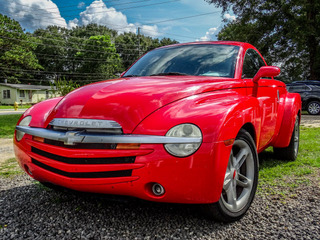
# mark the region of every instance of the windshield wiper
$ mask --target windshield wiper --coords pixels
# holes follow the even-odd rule
[[[132,77],[140,77],[140,75],[126,75],[121,78]]]
[[[150,75],[151,76],[160,76],[175,75],[181,75],[185,76],[189,74],[187,74],[178,72],[168,72],[166,73],[158,73]]]

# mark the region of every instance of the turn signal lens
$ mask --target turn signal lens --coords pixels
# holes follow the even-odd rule
[[[141,144],[133,143],[121,143],[123,144],[118,144],[116,148],[118,150],[133,149],[139,149],[140,145]]]
[[[33,140],[36,141],[44,143],[44,138],[39,137],[35,136],[33,136]]]

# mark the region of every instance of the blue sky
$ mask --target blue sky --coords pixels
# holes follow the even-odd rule
[[[203,0],[73,0],[69,1],[61,0],[0,0],[0,13],[4,14],[18,21],[28,31],[32,31],[38,28],[44,28],[49,25],[56,25],[70,28],[76,26],[94,23],[105,25],[120,32],[136,32],[139,26],[142,34],[158,38],[169,37],[180,42],[187,42],[199,40],[216,40],[216,35],[224,24],[223,20],[232,21],[236,18],[231,14],[227,14],[221,17],[221,10]],[[190,16],[203,15],[196,17]]]

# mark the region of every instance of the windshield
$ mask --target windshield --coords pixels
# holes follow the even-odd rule
[[[223,77],[232,78],[234,77],[235,68],[239,47],[230,45],[204,44],[194,45],[186,45],[164,48],[157,49],[149,52],[134,64],[126,73],[123,77],[138,76],[165,75],[182,75],[205,76]]]

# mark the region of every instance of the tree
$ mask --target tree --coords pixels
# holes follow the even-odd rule
[[[78,70],[79,73],[84,73],[91,72],[96,73],[95,77],[101,80],[108,79],[116,77],[116,74],[121,72],[123,69],[121,64],[121,60],[119,56],[116,52],[115,46],[111,42],[110,36],[106,35],[100,35],[96,36],[92,36],[88,39],[84,41],[84,45],[83,49],[76,54],[76,58],[80,60],[80,63]],[[104,61],[81,61],[86,59],[99,59]]]
[[[115,41],[116,45],[117,52],[120,56],[123,62],[123,65],[125,69],[129,68],[137,59],[147,52],[155,48],[167,45],[178,43],[178,42],[169,38],[163,38],[162,40],[156,39],[158,38],[153,39],[150,37],[142,35],[138,35],[134,33],[123,33],[116,37]]]
[[[67,81],[64,77],[63,79],[59,79],[55,81],[53,82],[55,83],[50,83],[51,87],[51,89],[53,96],[59,95],[60,96],[64,96],[75,89],[81,86],[75,82],[74,82],[71,80]]]
[[[23,30],[18,22],[4,15],[0,14],[0,76],[1,80],[7,79],[8,83],[26,83],[31,81],[37,73],[38,70],[43,69],[39,63],[33,51],[36,47],[36,39],[29,34],[24,33]]]
[[[316,0],[289,0],[285,1],[273,0],[260,1],[256,0],[205,0],[208,2],[223,8],[223,14],[231,9],[237,16],[237,20],[229,23],[218,33],[218,40],[235,40],[248,42],[256,46],[265,57],[269,65],[275,64],[281,67],[282,71],[282,79],[287,80],[320,79],[320,2]]]
[[[32,34],[38,41],[35,51],[40,63],[44,68],[45,70],[40,77],[49,80],[56,80],[64,77],[70,68],[70,61],[67,60],[68,54],[68,43],[66,37],[68,33],[68,29],[56,26],[49,26],[45,29],[38,29]]]
[[[106,55],[110,54],[111,47],[111,36],[113,39],[117,32],[106,27],[95,24],[91,24],[84,26],[76,27],[72,29],[68,29],[55,26],[50,26],[45,29],[39,29],[34,32],[34,36],[40,41],[36,49],[36,53],[41,63],[44,67],[41,77],[50,80],[57,80],[63,78],[67,80],[73,79],[82,85],[86,83],[100,80],[115,76],[115,74],[122,71],[120,62],[118,57],[107,59]],[[108,37],[108,43],[106,44],[105,40],[93,38],[95,35]],[[115,63],[111,63],[114,59]],[[107,67],[108,63],[111,65]],[[111,71],[116,71],[112,73]]]

